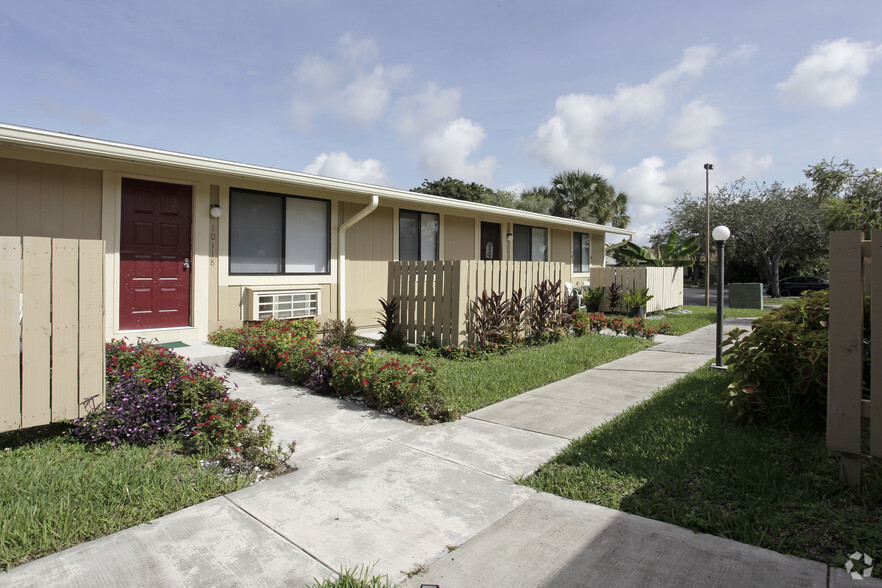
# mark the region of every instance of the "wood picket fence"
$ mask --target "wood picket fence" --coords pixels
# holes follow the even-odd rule
[[[648,288],[648,293],[653,297],[647,302],[646,312],[653,312],[683,306],[683,267],[651,267],[647,266],[627,267],[615,267],[591,268],[590,277],[590,288],[605,287],[608,293],[611,283],[616,283],[622,290],[623,294],[629,290]],[[622,305],[616,309],[610,309],[605,296],[600,311],[620,311],[625,310]]]
[[[97,395],[96,403],[104,400],[104,242],[99,240],[56,239],[37,237],[0,237],[0,371],[3,381],[0,391],[0,432],[40,425],[83,416],[82,400]]]
[[[533,262],[452,260],[448,261],[389,261],[388,298],[398,297],[400,303],[399,320],[404,335],[409,343],[416,344],[427,335],[433,336],[437,344],[444,346],[474,342],[469,329],[467,315],[470,303],[485,290],[505,293],[507,297],[520,287],[525,296],[533,293],[533,288],[544,280],[561,281],[561,300],[565,294],[563,283],[570,279],[569,265],[555,262]]]

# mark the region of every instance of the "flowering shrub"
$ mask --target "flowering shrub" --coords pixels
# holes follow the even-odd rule
[[[624,325],[624,333],[629,336],[636,337],[642,337],[646,328],[645,319],[638,317],[629,322]]]
[[[661,321],[657,326],[657,334],[670,335],[674,334],[674,330],[672,324],[667,321]]]
[[[384,360],[380,357],[370,357],[362,365],[360,386],[364,387],[364,398],[367,405],[374,408],[383,409],[405,417],[427,422],[434,420],[452,420],[460,416],[445,407],[440,395],[441,383],[435,368],[423,358],[419,358],[416,363],[403,363],[396,360]]]
[[[574,312],[572,316],[572,328],[575,335],[580,337],[592,331],[591,330],[591,324],[589,318],[589,314],[587,311],[579,309]]]
[[[608,318],[606,326],[609,329],[613,331],[613,333],[617,335],[623,332],[625,328],[625,321],[623,317],[619,316],[612,316],[614,317]]]
[[[227,397],[225,381],[215,376],[210,368],[200,363],[194,367],[168,349],[141,341],[135,345],[115,340],[106,344],[106,382],[105,403],[95,407],[93,397],[84,401],[90,412],[83,418],[74,420],[72,434],[78,439],[89,442],[109,442],[112,446],[121,443],[149,444],[175,434],[188,435],[193,425],[193,412],[206,401]]]
[[[603,312],[593,312],[588,315],[590,332],[599,333],[608,327],[609,320]]]
[[[366,346],[341,349],[317,342],[309,338],[291,338],[285,331],[271,330],[252,332],[251,336],[241,340],[238,354],[241,366],[253,366],[268,372],[275,372],[288,381],[306,386],[318,392],[347,397],[363,398],[368,406],[388,411],[403,417],[420,421],[451,420],[457,416],[445,409],[439,393],[440,381],[436,371],[422,360],[412,365],[401,364],[395,378],[389,375],[391,369],[400,365],[396,362],[381,362]]]
[[[318,335],[319,323],[312,319],[267,319],[262,321],[246,323],[242,328],[232,329],[221,328],[209,334],[208,339],[211,344],[222,346],[236,348],[244,347],[246,342],[250,343],[267,337],[283,339],[308,338],[313,339]]]
[[[196,451],[213,455],[220,454],[224,466],[229,468],[232,462],[239,461],[271,471],[280,468],[293,453],[296,442],[284,447],[280,444],[272,447],[272,429],[266,422],[266,416],[256,425],[251,424],[261,415],[251,402],[238,399],[222,398],[204,404],[197,416],[200,420],[193,429],[188,443]]]

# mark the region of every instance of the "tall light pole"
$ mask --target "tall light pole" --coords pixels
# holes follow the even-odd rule
[[[703,165],[706,172],[706,238],[705,261],[705,272],[704,276],[705,286],[705,306],[710,306],[709,299],[709,277],[710,235],[710,219],[709,196],[709,171],[714,169],[712,164],[707,163]]]
[[[713,233],[713,237],[717,245],[717,303],[716,326],[716,364],[711,367],[719,369],[725,369],[722,362],[722,342],[724,294],[724,246],[726,241],[730,236],[730,230],[725,226],[720,225],[714,228]]]

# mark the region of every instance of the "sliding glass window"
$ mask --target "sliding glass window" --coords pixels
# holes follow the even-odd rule
[[[229,228],[230,232],[230,274],[282,275],[287,274],[330,274],[330,201],[234,188],[230,190]]]
[[[586,273],[590,271],[590,234],[577,232],[573,232],[573,272]]]
[[[546,228],[528,226],[515,224],[513,228],[513,261],[548,261],[548,232]]]
[[[433,261],[438,259],[439,251],[439,234],[440,226],[439,215],[435,214],[404,210],[399,210],[399,261]]]

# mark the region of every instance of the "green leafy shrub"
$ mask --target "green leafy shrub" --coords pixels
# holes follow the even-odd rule
[[[224,469],[234,469],[238,471],[247,471],[256,466],[264,470],[273,471],[282,467],[294,451],[296,443],[292,442],[286,448],[279,444],[273,448],[272,429],[266,422],[266,416],[257,422],[260,412],[251,402],[238,399],[223,398],[205,404],[197,416],[202,420],[196,424],[188,441],[191,448],[195,451],[218,457]]]
[[[635,312],[640,308],[645,308],[648,301],[655,296],[649,294],[649,287],[641,289],[633,289],[625,293],[623,296],[625,302],[632,311]]]
[[[316,338],[320,324],[313,319],[267,319],[256,322],[248,322],[241,328],[231,329],[221,328],[209,334],[208,339],[210,343],[221,346],[237,348],[243,347],[244,341],[253,341],[263,336],[279,334],[285,335],[289,338]]]
[[[818,291],[803,296],[797,301],[774,310],[769,314],[756,320],[751,333],[737,328],[730,332],[723,345],[731,345],[724,356],[733,380],[728,389],[728,405],[736,414],[736,418],[798,428],[823,428],[826,418],[829,301],[827,291]]]
[[[379,324],[382,328],[381,337],[377,344],[379,348],[394,351],[400,351],[406,349],[407,342],[400,325],[400,298],[394,295],[390,300],[379,299],[382,310],[380,316]]]
[[[605,295],[605,286],[600,286],[595,288],[587,288],[584,293],[583,298],[583,302],[585,305],[588,312],[598,312]]]
[[[323,342],[328,345],[344,348],[358,346],[358,340],[356,332],[356,327],[351,318],[347,318],[345,323],[337,319],[332,319],[325,322],[323,326],[324,333]]]

